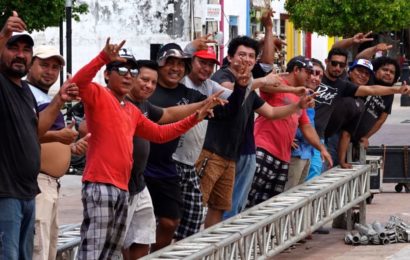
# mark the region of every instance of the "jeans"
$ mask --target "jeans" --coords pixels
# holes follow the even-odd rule
[[[335,166],[339,164],[338,157],[338,148],[340,137],[340,132],[337,132],[337,133],[331,136],[326,139],[326,144],[328,151],[329,152],[331,156],[333,161],[333,165]],[[328,166],[327,169],[325,170],[328,170]]]
[[[35,199],[25,200],[10,198],[0,198],[0,260],[31,260],[33,252],[34,227],[35,219]]]
[[[248,154],[246,155],[241,155],[239,159],[236,163],[236,170],[234,186],[232,200],[232,207],[230,211],[224,213],[223,220],[229,218],[241,212],[245,208],[247,200],[248,195],[252,185],[252,181],[256,170],[256,154]]]

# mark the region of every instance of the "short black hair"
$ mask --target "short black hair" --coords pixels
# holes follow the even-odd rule
[[[395,68],[394,84],[399,78],[401,73],[400,68],[400,66],[397,60],[394,59],[386,56],[380,56],[382,57],[377,58],[372,61],[373,69],[374,72],[377,72],[382,66],[387,65],[393,65]]]
[[[156,61],[148,60],[138,60],[137,63],[137,69],[140,70],[143,68],[147,68],[153,70],[158,71],[158,65]]]
[[[333,48],[329,51],[327,59],[329,60],[333,57],[332,56],[338,55],[339,56],[344,56],[346,59],[347,62],[348,53],[347,50],[340,48]]]
[[[321,68],[324,72],[325,70],[323,63],[319,60],[315,58],[311,58],[311,63],[312,61],[313,65],[317,65],[317,66],[321,67]]]
[[[243,46],[254,49],[255,51],[255,58],[258,56],[259,52],[258,42],[255,40],[247,36],[238,36],[231,40],[231,41],[228,46],[228,55],[232,58],[235,54],[239,46],[243,45]]]

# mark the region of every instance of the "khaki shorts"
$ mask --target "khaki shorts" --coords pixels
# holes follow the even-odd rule
[[[233,188],[235,173],[235,161],[225,159],[220,156],[208,151],[208,150],[203,149],[195,166],[198,172],[202,166],[203,170],[203,174],[201,178],[201,189],[203,196],[203,200],[204,204],[213,209],[222,210],[226,211],[231,209]],[[207,157],[207,162],[205,168],[203,163],[206,159]]]
[[[151,197],[146,186],[142,191],[135,195],[130,197],[130,203],[129,203],[127,220],[126,229],[126,234],[124,242],[124,248],[129,248],[133,244],[151,244],[155,243],[156,229],[156,223]]]

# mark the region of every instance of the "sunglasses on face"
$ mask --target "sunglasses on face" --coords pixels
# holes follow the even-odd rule
[[[311,73],[313,76],[320,76],[322,72],[321,70],[312,70]]]
[[[132,78],[133,77],[137,77],[138,75],[138,69],[133,69],[125,67],[115,67],[111,69],[115,71],[121,76],[124,76],[129,72]]]
[[[333,61],[334,60],[330,61],[330,62],[333,67],[337,67],[338,66],[343,69],[344,68],[345,68],[347,64],[345,62]]]

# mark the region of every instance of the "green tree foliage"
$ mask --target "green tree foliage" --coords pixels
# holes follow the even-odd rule
[[[34,30],[43,30],[47,27],[54,26],[58,26],[62,17],[65,17],[65,4],[66,0],[0,0],[0,29],[11,14],[13,10],[17,11],[18,15],[23,19],[27,26],[30,33]],[[73,0],[72,11],[73,15],[72,16],[74,20],[79,21],[79,14],[88,13],[88,5],[84,3],[80,3],[77,1]]]
[[[410,16],[408,12],[410,9],[410,0],[311,0],[287,0],[285,6],[290,16],[290,20],[294,23],[295,28],[310,32],[316,32],[321,35],[338,36],[350,36],[360,32],[366,32],[372,30],[373,32],[392,31],[410,27]]]

